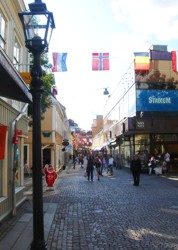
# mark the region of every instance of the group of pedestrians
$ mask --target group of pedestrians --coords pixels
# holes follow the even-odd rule
[[[87,162],[86,173],[87,171],[88,182],[89,180],[93,181],[93,175],[94,167],[96,168],[97,178],[97,180],[100,180],[100,176],[103,176],[103,172],[106,171],[107,171],[107,174],[111,176],[113,175],[113,164],[114,160],[111,154],[110,155],[108,161],[106,157],[102,155],[103,156],[97,155],[93,156],[92,153],[93,152],[88,152]]]
[[[138,154],[135,154],[131,162],[130,167],[133,177],[133,181],[134,181],[133,185],[138,186],[139,186],[140,181],[141,167],[141,162],[139,158]],[[162,172],[163,174],[167,174],[169,170],[170,156],[170,155],[167,151],[164,156],[164,159],[162,168]],[[152,154],[149,161],[149,175],[150,175],[155,171],[156,167],[156,159],[154,155]]]
[[[93,181],[94,171],[96,168],[97,180],[100,180],[100,176],[103,176],[103,172],[106,171],[108,176],[113,176],[113,172],[114,160],[112,156],[112,154],[110,154],[108,158],[104,155],[96,155],[94,156],[91,151],[89,151],[87,156],[86,175],[87,179]],[[133,185],[138,186],[139,186],[140,182],[141,166],[141,162],[138,154],[135,154],[133,158],[130,163],[130,167],[133,177]],[[155,157],[154,155],[151,155],[149,162],[149,175],[151,175],[156,166],[156,162]],[[168,172],[168,168],[170,160],[170,154],[167,152],[164,156],[163,169],[166,173]],[[80,154],[77,158],[74,154],[73,159],[74,168],[75,170],[75,165],[77,161],[81,165],[81,169],[83,167],[84,163],[84,156]]]
[[[156,158],[154,154],[152,154],[148,164],[149,166],[149,175],[154,174],[152,173],[159,174],[168,174],[169,170],[170,160],[170,154],[167,152],[166,152],[163,158],[163,161],[162,166],[159,173],[158,169],[156,165],[158,164],[156,164],[158,160]]]
[[[81,168],[83,168],[84,162],[84,158],[83,154],[77,155],[77,157],[74,153],[73,155],[73,166],[74,170],[77,163],[80,164]]]
[[[89,151],[86,157],[87,157],[86,174],[89,180],[93,181],[93,175],[94,169],[96,169],[97,179],[100,180],[100,176],[103,176],[103,172],[106,172],[108,176],[112,176],[113,174],[114,159],[110,153],[109,157],[108,157],[104,155],[93,155],[91,151]],[[83,168],[84,164],[84,155],[77,155],[77,157],[74,153],[73,158],[73,166],[74,170],[77,163],[81,165],[81,168]]]

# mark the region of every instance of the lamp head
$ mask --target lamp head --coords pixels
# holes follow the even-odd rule
[[[33,52],[34,50],[45,51],[47,52],[53,29],[55,26],[53,15],[53,13],[48,11],[45,4],[40,0],[37,0],[33,3],[29,4],[29,10],[24,11],[20,13],[19,12],[19,17],[22,23],[24,31],[25,39],[25,43],[30,52]]]
[[[109,92],[106,87],[103,93],[103,95],[109,95]]]

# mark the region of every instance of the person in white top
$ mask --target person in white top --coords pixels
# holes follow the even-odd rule
[[[108,172],[111,172],[108,174],[112,176],[113,174],[113,162],[114,160],[111,154],[110,154],[108,162]]]
[[[107,169],[107,165],[106,156],[104,155],[102,159],[102,164],[103,164],[102,168],[102,172],[105,172]]]
[[[164,160],[166,164],[166,174],[167,174],[169,170],[170,160],[170,155],[167,151],[166,154],[164,156]]]
[[[170,154],[167,152],[164,156],[164,160],[167,162],[170,162]]]

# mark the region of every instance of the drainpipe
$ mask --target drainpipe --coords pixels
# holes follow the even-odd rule
[[[16,214],[16,201],[15,184],[15,176],[18,164],[18,153],[17,148],[18,150],[18,145],[14,143],[13,146],[14,150],[13,155],[13,163],[12,161],[12,157],[11,160],[12,171],[11,176],[11,183],[12,187],[11,191],[12,199],[12,207],[11,216],[15,216]],[[26,114],[26,109],[27,111],[28,104],[25,104],[20,114],[12,121],[11,126],[11,133],[10,137],[11,141],[12,144],[12,139],[17,128],[17,123],[20,119],[22,116]],[[12,155],[12,147],[11,150],[11,154],[9,155]]]

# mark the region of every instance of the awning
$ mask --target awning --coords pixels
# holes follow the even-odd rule
[[[28,103],[32,102],[32,97],[30,93],[29,94],[29,89],[20,75],[2,48],[0,46],[0,96],[12,99],[23,102]]]

